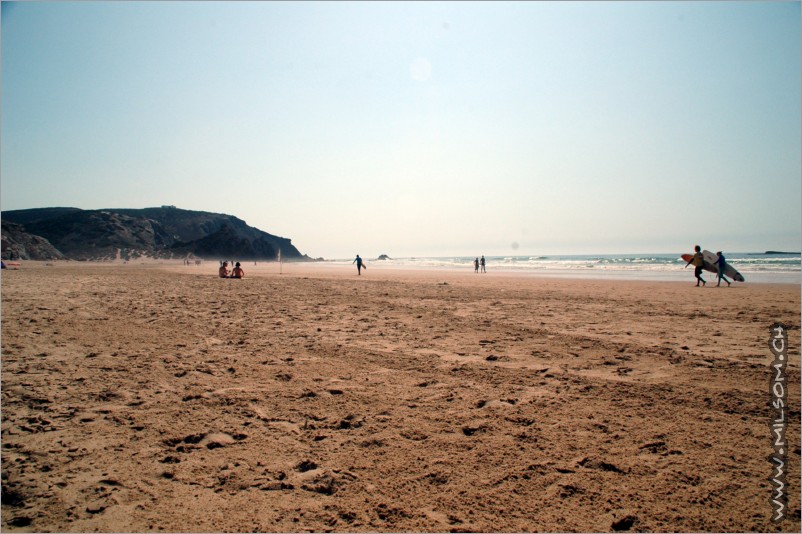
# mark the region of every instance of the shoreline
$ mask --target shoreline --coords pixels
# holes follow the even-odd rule
[[[403,265],[383,265],[380,260],[369,263],[362,276],[369,278],[381,275],[390,277],[407,276],[459,276],[472,276],[502,279],[532,278],[589,280],[631,282],[663,282],[695,285],[692,269],[672,270],[645,270],[608,268],[595,270],[591,269],[513,269],[489,265],[487,273],[475,273],[468,268],[433,266]],[[199,265],[184,265],[183,260],[149,258],[127,262],[117,261],[87,261],[63,260],[49,261],[21,260],[18,269],[30,268],[96,266],[135,268],[140,267],[160,267],[180,272],[215,275],[218,262],[213,260],[205,260]],[[247,261],[242,262],[247,277],[273,274],[298,275],[323,274],[327,275],[356,276],[354,265],[336,260],[304,262],[258,262],[255,267]],[[746,282],[732,282],[731,289],[755,285],[788,285],[802,287],[802,273],[784,272],[758,272],[742,271],[747,278]],[[703,277],[710,287],[715,287],[717,279],[714,273],[704,272]]]

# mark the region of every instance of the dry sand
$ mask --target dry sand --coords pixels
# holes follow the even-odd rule
[[[247,280],[216,279],[216,266],[25,264],[20,271],[2,272],[2,530],[7,531],[675,531],[800,531],[799,286],[761,284],[695,289],[690,271],[687,283],[572,280],[490,274],[383,270],[375,264],[360,278],[354,268],[285,265],[281,276],[276,265],[247,266]],[[770,522],[769,326],[777,320],[791,325],[790,519],[779,525]]]

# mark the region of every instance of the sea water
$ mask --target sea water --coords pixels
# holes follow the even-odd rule
[[[693,266],[685,268],[686,262],[677,254],[549,255],[485,256],[487,272],[500,272],[569,277],[663,280],[693,280]],[[741,273],[748,282],[802,284],[802,259],[799,254],[730,253],[725,255],[728,263]],[[473,272],[475,256],[448,256],[444,257],[413,257],[378,260],[374,258],[364,258],[369,267],[415,268],[453,270]],[[708,282],[717,280],[714,273],[706,272],[702,275]],[[330,260],[334,263],[351,263],[351,260]]]

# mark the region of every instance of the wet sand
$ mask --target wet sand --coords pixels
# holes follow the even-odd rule
[[[531,276],[381,269],[373,265],[359,278],[355,268],[295,264],[248,266],[245,280],[218,280],[215,265],[27,263],[20,270],[2,272],[2,530],[7,531],[441,531],[800,531],[800,286],[764,284],[695,288],[690,271],[687,283],[577,280]],[[779,320],[792,327],[789,375],[791,402],[789,504],[793,517],[778,525],[770,523],[769,326]]]

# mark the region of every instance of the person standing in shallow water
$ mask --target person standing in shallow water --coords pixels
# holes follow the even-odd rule
[[[481,272],[486,273],[486,263],[485,258],[482,254],[480,262],[481,268]]]
[[[357,253],[355,260],[351,264],[356,263],[358,271],[358,275],[361,275],[361,269],[366,268],[361,258]]]
[[[706,285],[706,282],[701,276],[703,270],[704,260],[703,255],[701,251],[701,247],[697,244],[695,247],[695,253],[685,267],[692,264],[695,266],[695,276],[697,280],[696,286],[699,287],[699,283],[701,282],[703,286]]]

